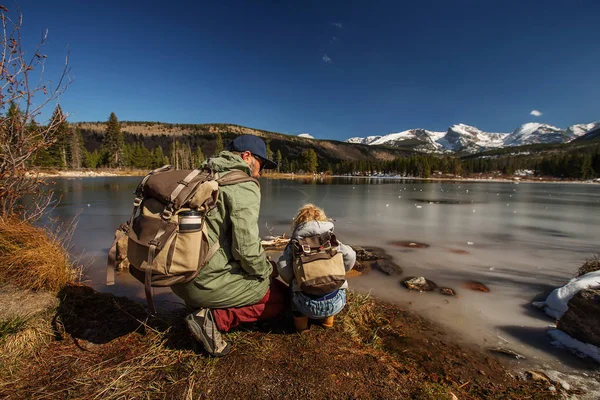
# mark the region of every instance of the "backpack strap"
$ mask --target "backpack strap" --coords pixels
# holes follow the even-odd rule
[[[153,299],[152,294],[151,280],[152,276],[152,269],[150,265],[147,265],[145,271],[145,278],[144,282],[145,294],[147,302],[147,304],[151,313],[152,314],[156,314],[156,310]]]
[[[246,173],[240,170],[233,170],[217,179],[218,184],[222,186],[231,185],[244,182],[254,182],[259,188],[260,186],[258,180],[250,176]]]
[[[173,210],[172,206],[175,200],[184,188],[188,186],[191,181],[198,175],[203,171],[200,169],[194,169],[181,181],[178,182],[178,184],[173,191],[170,196],[170,202],[167,206],[163,212],[162,217],[163,219],[168,220],[172,215]]]

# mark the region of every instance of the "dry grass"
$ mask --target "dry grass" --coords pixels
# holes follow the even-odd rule
[[[585,261],[583,265],[579,268],[576,276],[579,277],[585,274],[596,271],[600,270],[600,254],[595,254],[590,258]]]
[[[384,329],[389,326],[390,321],[377,309],[375,301],[368,295],[348,291],[347,310],[341,319],[344,332],[348,333],[355,341],[371,345],[376,348],[381,347],[381,342],[379,334],[380,329]]]
[[[15,317],[2,321],[3,325],[11,324],[13,328],[17,328],[10,332],[5,332],[8,334],[0,342],[0,375],[0,387],[13,373],[18,368],[22,361],[34,356],[41,347],[52,339],[53,333],[50,324],[54,310],[48,310],[47,313],[33,317]]]
[[[214,398],[274,398],[297,399],[399,398],[444,399],[455,393],[460,399],[550,398],[555,395],[540,391],[541,383],[517,381],[509,377],[502,366],[487,357],[452,344],[421,319],[390,305],[378,303],[367,295],[350,294],[346,308],[330,331],[314,327],[301,335],[283,330],[276,324],[264,326],[274,330],[237,330],[225,335],[233,345],[232,354],[222,359],[213,359],[193,353],[189,334],[183,322],[184,310],[166,313],[159,318],[149,317],[141,305],[125,298],[96,292],[84,285],[66,286],[59,295],[61,302],[53,322],[56,340],[52,340],[33,355],[20,361],[21,366],[9,375],[0,376],[0,396],[8,399],[87,398],[117,399]]]
[[[65,249],[75,226],[59,227],[53,232],[29,224],[15,219],[0,219],[0,283],[10,283],[23,289],[42,290],[57,292],[63,287],[74,280],[77,272],[72,268],[68,253]]]

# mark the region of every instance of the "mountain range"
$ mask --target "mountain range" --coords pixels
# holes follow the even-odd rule
[[[477,153],[486,150],[533,144],[541,144],[566,143],[578,138],[600,127],[600,120],[586,124],[576,124],[563,129],[546,124],[532,122],[522,125],[511,133],[493,133],[485,132],[473,126],[462,124],[456,124],[448,128],[447,132],[437,132],[424,129],[413,129],[381,136],[355,137],[345,140],[349,143],[372,145],[383,145],[392,147],[411,148],[420,151],[428,152]]]

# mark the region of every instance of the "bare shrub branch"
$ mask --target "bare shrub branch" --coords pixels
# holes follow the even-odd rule
[[[16,215],[27,220],[37,219],[51,202],[53,192],[44,181],[28,173],[28,168],[38,152],[48,148],[57,140],[57,129],[66,119],[66,114],[53,118],[45,125],[37,124],[36,119],[48,104],[59,99],[71,82],[68,53],[58,80],[55,86],[44,77],[46,55],[42,52],[47,40],[47,29],[43,34],[33,53],[28,53],[22,46],[21,32],[22,24],[22,14],[17,9],[16,20],[11,19],[7,9],[1,5],[0,11],[1,34],[0,43],[0,213],[2,219]]]

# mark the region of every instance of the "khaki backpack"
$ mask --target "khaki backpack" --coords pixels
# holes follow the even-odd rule
[[[114,284],[117,243],[123,235],[127,236],[127,255],[130,273],[145,286],[145,293],[149,308],[152,313],[156,312],[152,298],[152,287],[165,287],[193,280],[219,248],[219,242],[209,245],[207,229],[205,221],[207,213],[216,206],[219,186],[229,185],[251,181],[259,185],[258,181],[242,171],[236,170],[226,173],[222,177],[208,168],[189,170],[176,170],[169,164],[147,174],[136,189],[130,220],[119,227],[108,255],[107,272],[107,285]]]
[[[321,296],[339,289],[344,284],[346,273],[342,253],[338,252],[338,243],[335,236],[332,232],[327,232],[322,234],[301,238],[292,239],[290,243],[293,251],[293,269],[296,280],[302,292],[313,295]]]

